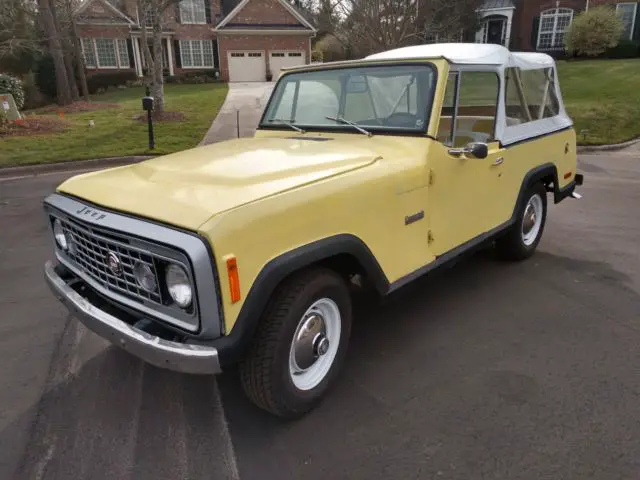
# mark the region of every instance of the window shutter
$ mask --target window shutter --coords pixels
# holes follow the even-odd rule
[[[175,19],[176,23],[180,24],[181,23],[180,8],[180,2],[179,2],[175,4]]]
[[[179,40],[174,40],[174,52],[176,67],[178,68],[182,68],[181,59],[180,47],[180,43]]]
[[[632,34],[632,39],[635,41],[640,41],[640,3],[637,3],[636,6],[635,30]]]
[[[211,25],[212,21],[211,2],[211,0],[204,0],[205,11],[206,19],[206,23]]]
[[[531,33],[531,47],[532,51],[537,49],[537,44],[538,34],[540,22],[540,16],[537,16],[533,18],[533,25]]]
[[[214,60],[214,68],[217,69],[219,68],[218,47],[217,40],[212,40],[212,44]]]
[[[134,56],[132,40],[130,39],[126,39],[128,55],[129,59],[130,68],[135,68]]]

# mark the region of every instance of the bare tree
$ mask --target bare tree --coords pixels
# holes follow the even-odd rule
[[[39,9],[48,43],[49,51],[53,59],[56,79],[57,101],[58,105],[67,105],[72,103],[72,98],[64,57],[63,45],[56,24],[56,18],[55,3],[49,0],[38,0]]]
[[[138,9],[141,14],[141,34],[142,52],[145,60],[146,68],[145,79],[150,88],[151,94],[154,98],[154,110],[156,114],[162,114],[164,111],[164,86],[162,60],[163,56],[161,34],[166,21],[167,13],[177,5],[180,0],[137,0]],[[149,47],[147,27],[151,26],[151,38],[152,48]]]
[[[37,6],[34,0],[0,0],[0,42],[0,58],[14,58],[19,56],[24,53],[38,54],[43,51],[41,40],[37,37],[35,26],[37,15]]]
[[[79,0],[58,0],[58,10],[59,24],[63,33],[65,53],[65,62],[68,76],[72,78],[72,95],[75,101],[79,98],[78,91],[79,88],[84,99],[89,102],[89,95],[83,56],[74,12],[79,4]],[[75,75],[73,70],[75,66]]]
[[[332,34],[355,56],[360,56],[375,52],[424,42],[427,35],[436,35],[444,40],[459,41],[460,32],[475,28],[477,7],[481,0],[321,0],[320,4],[323,17],[331,20],[334,24]]]

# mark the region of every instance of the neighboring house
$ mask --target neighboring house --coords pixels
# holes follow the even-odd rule
[[[280,68],[309,63],[311,38],[316,31],[312,24],[286,0],[219,0],[183,0],[167,12],[163,24],[165,28],[162,34],[162,62],[168,76],[188,71],[218,69],[224,81],[265,81],[268,68],[276,80]],[[142,77],[145,64],[141,41],[141,24],[150,25],[152,20],[145,12],[138,12],[135,0],[85,0],[75,13],[87,68],[91,74],[118,71],[131,71]],[[146,26],[150,43],[151,30]]]
[[[600,0],[485,0],[478,12],[480,19],[480,28],[476,34],[476,43],[495,43],[507,46],[511,49],[529,51],[533,50],[551,52],[564,50],[564,35],[576,14],[596,5],[611,5],[620,15],[625,27],[623,38],[627,40],[640,41],[640,2],[632,1]]]

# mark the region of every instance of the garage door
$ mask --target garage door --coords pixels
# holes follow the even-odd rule
[[[228,52],[229,78],[230,82],[242,82],[265,81],[266,77],[266,66],[264,52],[236,51]]]
[[[287,68],[305,64],[305,56],[303,51],[272,51],[270,54],[270,67],[275,81],[278,77],[282,68]]]

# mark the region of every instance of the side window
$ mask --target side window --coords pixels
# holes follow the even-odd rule
[[[462,147],[470,142],[491,142],[494,137],[498,98],[499,84],[498,75],[493,72],[462,72],[459,86],[457,113],[455,117],[453,147]]]
[[[559,114],[559,103],[555,88],[553,69],[547,68],[524,70],[517,68],[507,68],[505,72],[506,87],[505,94],[505,99],[507,119],[507,125],[513,125],[555,116]]]

